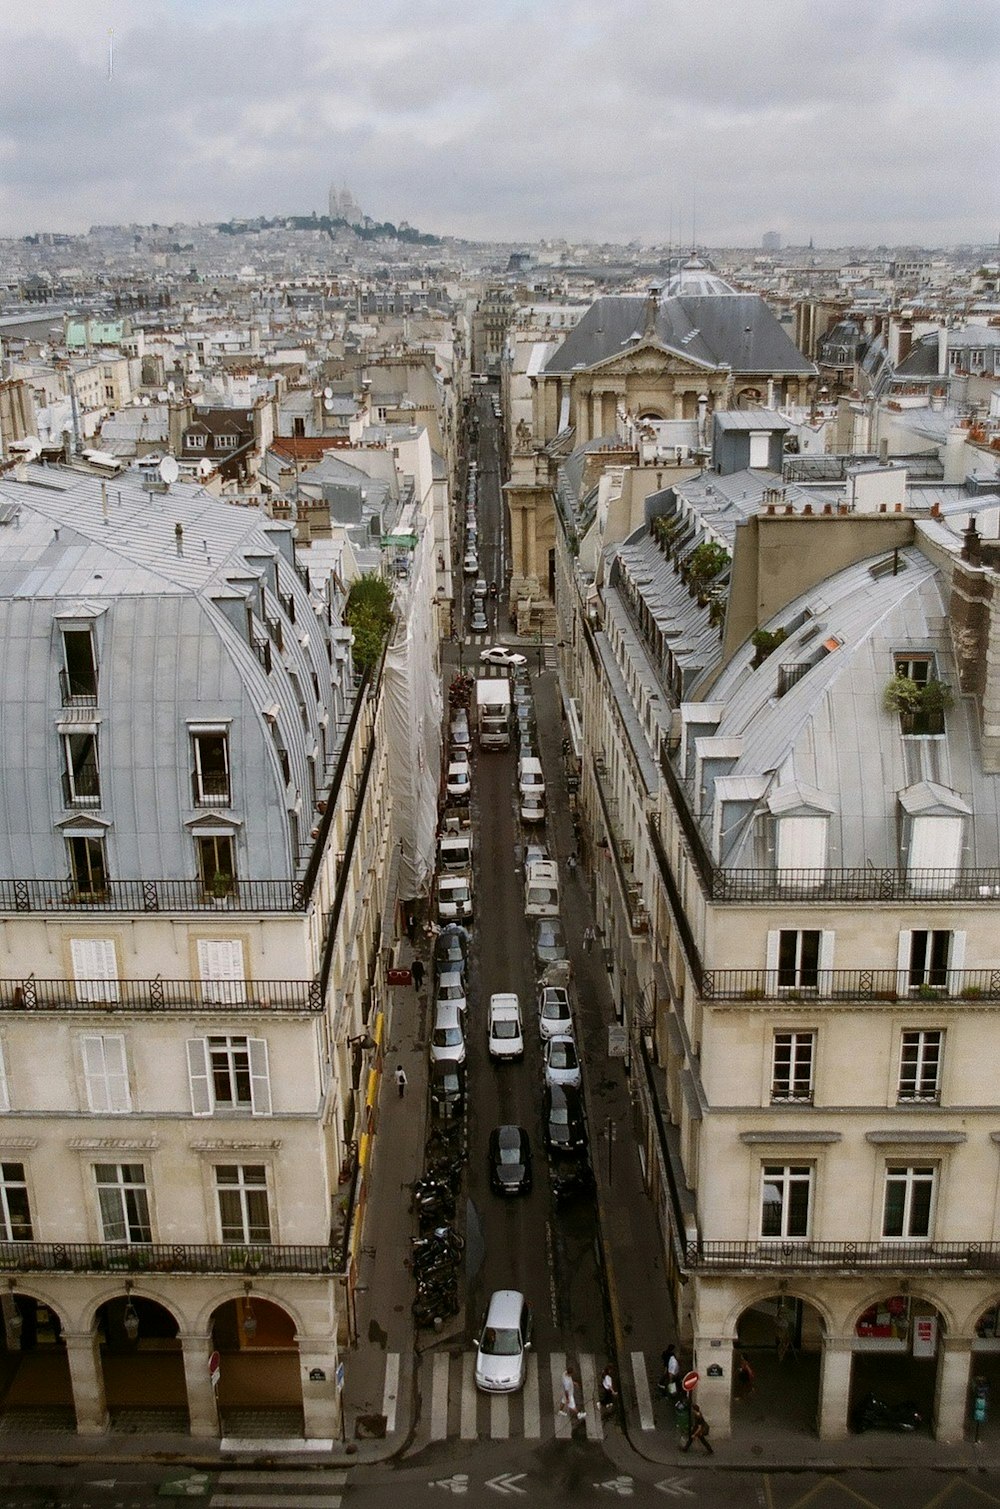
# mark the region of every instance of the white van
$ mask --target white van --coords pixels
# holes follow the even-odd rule
[[[471,874],[467,871],[442,872],[439,876],[437,887],[437,906],[439,923],[460,922],[470,920],[473,914],[473,900]]]
[[[518,765],[518,787],[520,795],[545,796],[545,782],[541,763],[538,758],[531,756],[522,756]]]
[[[512,993],[491,994],[488,1021],[488,1048],[491,1056],[503,1060],[519,1059],[523,1057],[524,1049],[523,1025],[518,995]]]
[[[557,916],[559,912],[559,889],[558,868],[555,862],[550,860],[540,860],[527,864],[525,874],[525,917]]]

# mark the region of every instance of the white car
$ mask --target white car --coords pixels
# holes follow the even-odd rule
[[[544,1082],[550,1086],[558,1084],[579,1088],[581,1084],[581,1072],[579,1059],[574,1038],[568,1035],[558,1034],[547,1039],[544,1048]]]
[[[469,872],[446,873],[439,875],[437,888],[438,908],[438,919],[441,924],[453,922],[465,922],[473,917],[473,898],[471,878]]]
[[[494,645],[481,652],[480,659],[484,662],[512,667],[527,665],[527,657],[521,654],[501,645]]]
[[[477,1355],[474,1373],[475,1387],[486,1392],[515,1392],[523,1386],[526,1372],[526,1353],[531,1347],[532,1311],[523,1294],[512,1290],[498,1290],[491,1296],[482,1331],[476,1343]]]
[[[522,1058],[524,1050],[523,1026],[518,996],[513,993],[496,993],[491,996],[488,1021],[489,1041],[489,1052],[492,1057],[505,1060]]]
[[[463,569],[465,575],[475,576],[479,570],[478,555],[474,552],[470,551],[465,554]]]
[[[544,798],[537,795],[530,794],[520,796],[520,818],[523,823],[533,823],[544,822],[546,817]]]
[[[447,1002],[439,1005],[436,1009],[430,1043],[430,1054],[431,1062],[449,1062],[457,1064],[464,1064],[466,1056],[466,1051],[461,1012],[455,1002]]]
[[[446,781],[446,792],[450,801],[460,803],[466,803],[470,800],[471,784],[470,771],[468,762],[449,762]]]
[[[438,977],[436,996],[436,1006],[448,1003],[454,1004],[464,1016],[467,1008],[467,1003],[463,973],[459,970],[448,970],[440,973]]]
[[[538,1006],[538,1017],[539,1031],[543,1042],[555,1036],[569,1036],[572,1032],[572,1017],[568,991],[564,987],[546,986],[539,991]]]

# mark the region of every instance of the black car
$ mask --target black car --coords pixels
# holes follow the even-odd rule
[[[494,1129],[490,1136],[489,1147],[490,1181],[493,1191],[501,1195],[526,1193],[530,1190],[532,1181],[531,1156],[529,1137],[525,1129],[515,1125],[503,1125]]]
[[[450,1120],[464,1116],[466,1102],[466,1083],[464,1066],[445,1061],[431,1063],[430,1070],[430,1094],[431,1114],[434,1119]]]
[[[535,955],[537,967],[540,973],[552,964],[564,962],[568,959],[564,927],[559,917],[543,917],[538,920],[535,936]]]
[[[550,1153],[562,1156],[577,1156],[585,1152],[587,1145],[587,1135],[580,1092],[573,1087],[561,1085],[546,1085],[543,1094],[543,1121],[546,1146]]]
[[[435,969],[439,973],[457,969],[464,973],[467,967],[469,934],[466,928],[458,924],[451,924],[442,928],[436,940],[434,957]]]

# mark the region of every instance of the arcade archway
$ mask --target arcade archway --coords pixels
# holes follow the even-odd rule
[[[928,1430],[932,1428],[935,1416],[935,1402],[944,1323],[941,1314],[931,1302],[911,1294],[899,1292],[887,1295],[868,1305],[856,1320],[854,1331],[849,1413],[849,1419],[855,1422],[861,1401],[870,1393],[888,1405],[912,1403],[919,1412]]]
[[[30,1419],[35,1427],[75,1430],[76,1421],[70,1373],[60,1317],[48,1304],[20,1291],[12,1284],[3,1292],[0,1308],[3,1323],[0,1327],[0,1410],[6,1415]]]
[[[188,1431],[189,1419],[182,1351],[176,1318],[158,1301],[136,1294],[128,1284],[124,1293],[100,1304],[95,1315],[106,1403],[112,1429],[131,1432],[154,1431]]]
[[[212,1347],[219,1355],[218,1403],[223,1434],[236,1436],[281,1435],[300,1437],[304,1434],[303,1399],[295,1321],[282,1306],[248,1291],[243,1297],[225,1302],[214,1311],[211,1320]]]
[[[742,1312],[737,1325],[732,1367],[732,1435],[758,1434],[762,1427],[785,1434],[816,1434],[819,1404],[821,1363],[825,1331],[824,1317],[813,1305],[793,1295],[781,1292],[761,1298]]]

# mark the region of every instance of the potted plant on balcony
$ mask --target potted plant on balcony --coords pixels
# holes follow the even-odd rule
[[[221,871],[216,871],[213,877],[211,885],[211,892],[214,904],[218,907],[224,907],[227,903],[232,891],[233,879],[231,875]]]

